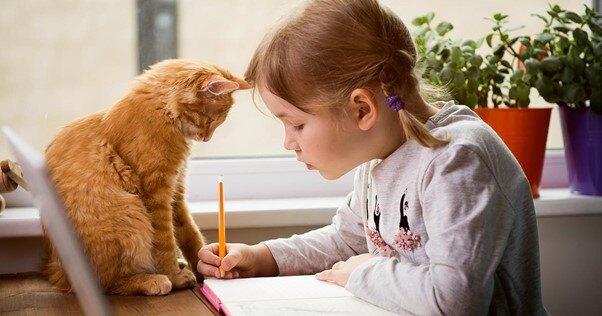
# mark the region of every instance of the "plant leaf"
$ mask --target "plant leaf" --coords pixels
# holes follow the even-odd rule
[[[567,84],[573,82],[573,79],[575,75],[575,73],[572,68],[568,67],[563,67],[562,71],[561,71],[559,76],[559,80],[563,82],[563,84]]]
[[[558,71],[562,68],[562,63],[558,57],[554,56],[548,56],[541,61],[541,69],[546,72],[552,74]]]
[[[553,29],[563,33],[568,33],[570,30],[571,29],[565,26],[560,25],[558,26],[554,26]]]
[[[588,18],[587,23],[592,32],[598,35],[598,36],[602,36],[602,25],[601,27],[600,23],[597,23],[591,19],[589,19]]]
[[[602,115],[602,89],[597,89],[593,91],[592,92],[590,96],[589,103],[591,110],[595,113],[599,115]]]
[[[563,16],[563,17],[572,21],[581,25],[582,21],[581,17],[577,14],[573,12],[569,11],[568,11],[561,15]]]
[[[434,18],[435,17],[435,13],[431,11],[432,12],[430,12],[425,15],[425,17],[427,21],[427,22],[431,22]]]
[[[531,44],[531,40],[527,37],[523,37],[519,39],[519,42],[527,48],[531,47],[532,46]]]
[[[416,26],[421,26],[427,23],[426,18],[427,17],[421,16],[413,19],[411,23]]]
[[[567,102],[569,104],[575,104],[584,101],[586,96],[582,85],[578,83],[572,83],[574,84],[570,84],[563,87],[562,96],[563,101]]]
[[[521,69],[516,69],[512,74],[510,78],[512,81],[516,81],[522,78],[524,75],[525,74],[523,70]]]
[[[444,84],[446,84],[450,82],[452,78],[453,74],[452,70],[448,67],[444,67],[441,72],[440,75],[441,82]]]
[[[602,42],[597,42],[599,43],[594,44],[593,52],[594,52],[595,57],[599,59],[602,58]]]
[[[547,44],[549,42],[553,39],[553,35],[549,33],[544,33],[537,35],[535,38],[537,41],[543,44]]]
[[[545,22],[547,24],[549,23],[548,19],[545,17],[539,14],[531,14],[531,15],[539,18]]]
[[[589,44],[588,35],[586,32],[579,28],[578,28],[574,30],[573,31],[573,36],[577,43],[577,44],[581,45],[586,46]]]
[[[444,21],[442,22],[440,22],[436,27],[436,31],[440,36],[444,36],[447,33],[453,29],[453,25],[451,23]]]
[[[540,69],[541,64],[540,61],[534,58],[528,58],[524,63],[527,73],[533,73]]]

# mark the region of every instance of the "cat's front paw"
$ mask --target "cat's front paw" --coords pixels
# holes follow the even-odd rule
[[[156,295],[165,295],[170,293],[172,289],[172,284],[166,275],[152,275],[148,277],[141,280],[141,290],[142,294],[147,295],[155,296]]]
[[[179,268],[182,269],[186,268],[188,265],[187,261],[186,260],[182,258],[178,258],[177,260]]]
[[[187,268],[185,268],[180,270],[180,272],[174,275],[169,276],[170,281],[172,282],[173,288],[174,289],[182,289],[191,288],[195,286],[196,284],[196,276]]]

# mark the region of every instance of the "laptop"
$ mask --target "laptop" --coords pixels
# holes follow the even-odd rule
[[[16,158],[22,169],[25,179],[29,182],[36,206],[39,210],[40,216],[50,240],[54,246],[71,283],[79,303],[85,315],[113,315],[110,306],[99,285],[98,281],[78,239],[66,215],[64,206],[57,194],[47,173],[45,161],[42,155],[19,137],[9,127],[4,127],[3,132]]]

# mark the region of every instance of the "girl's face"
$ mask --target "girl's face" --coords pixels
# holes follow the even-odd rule
[[[277,117],[284,125],[285,133],[284,148],[295,152],[298,160],[304,163],[309,170],[318,170],[323,177],[330,180],[339,178],[363,162],[361,151],[362,138],[360,131],[350,118],[343,117],[339,118],[333,118],[325,111],[315,114],[306,113],[260,86],[259,91],[262,99],[271,113]]]

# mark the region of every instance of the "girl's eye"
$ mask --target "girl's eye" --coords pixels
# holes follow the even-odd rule
[[[293,126],[294,130],[299,131],[303,129],[304,125],[305,124],[299,124],[301,125],[297,125]]]

